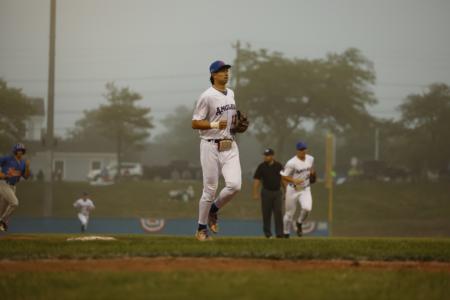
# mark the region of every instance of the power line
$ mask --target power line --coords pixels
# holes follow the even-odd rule
[[[170,79],[190,77],[203,77],[207,78],[208,74],[202,73],[203,74],[197,73],[192,73],[190,74],[180,74],[160,75],[156,75],[137,77],[131,77],[127,78],[123,77],[109,78],[104,77],[102,78],[64,78],[56,79],[56,82],[70,82],[91,81],[89,82],[96,81],[102,81],[102,82],[122,80],[123,81],[134,81],[145,80],[166,79]],[[8,80],[10,82],[46,82],[48,79],[40,78],[13,78]]]
[[[136,91],[140,94],[147,94],[162,95],[166,94],[167,95],[174,94],[195,93],[200,94],[202,90],[200,89],[191,89],[169,90],[161,89],[159,90],[142,90]],[[93,98],[97,97],[101,97],[104,95],[95,92],[89,93],[89,92],[82,91],[80,92],[70,93],[60,92],[56,92],[57,98],[85,98],[89,97]],[[149,99],[145,99],[144,97],[144,100],[151,100]]]
[[[429,86],[427,84],[411,83],[407,83],[389,82],[379,82],[374,86],[387,86],[404,87],[420,87],[425,88]]]
[[[97,82],[120,81],[138,81],[153,80],[176,79],[184,79],[187,77],[194,77],[198,78],[203,77],[207,77],[207,74],[203,73],[192,73],[190,74],[183,74],[161,75],[157,75],[137,77],[133,77],[125,78],[127,77],[105,78],[64,78],[56,79],[56,82]],[[429,84],[412,83],[390,82],[379,82],[373,85],[376,87],[381,87],[385,86],[396,87],[416,87],[425,88],[429,86]],[[9,82],[46,82],[47,79],[39,78],[12,78],[7,80]]]
[[[59,111],[55,111],[55,115],[61,115],[80,114],[84,113],[85,110],[57,110]],[[175,110],[172,108],[160,108],[158,109],[152,108],[150,113],[163,113],[172,112]],[[96,108],[92,108],[93,110],[98,109]]]

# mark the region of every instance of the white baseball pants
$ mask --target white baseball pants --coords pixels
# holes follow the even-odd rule
[[[218,149],[218,144],[213,141],[209,142],[202,139],[200,145],[200,157],[203,175],[203,192],[199,204],[199,224],[207,224],[208,216],[213,200],[217,207],[221,208],[227,204],[238,191],[240,191],[242,182],[241,175],[241,168],[239,158],[239,151],[236,142],[233,142],[231,150],[219,152]],[[225,187],[222,189],[217,198],[215,197],[218,186],[220,174],[222,174],[225,180]]]
[[[89,219],[89,215],[86,215],[82,213],[78,213],[78,217],[83,227],[84,226],[86,230],[87,228],[87,227]]]
[[[283,220],[284,230],[284,234],[289,234],[292,226],[293,219],[296,209],[297,202],[299,202],[301,207],[300,214],[298,218],[298,223],[303,223],[312,209],[312,198],[311,191],[310,187],[305,188],[300,190],[296,190],[295,188],[290,185],[288,185],[286,189],[285,202],[285,214]]]

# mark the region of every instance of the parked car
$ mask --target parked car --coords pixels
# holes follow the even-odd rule
[[[100,169],[92,170],[88,173],[87,177],[88,181],[96,181],[100,179],[106,181],[110,181],[114,180],[117,176],[117,164],[111,164],[107,166]],[[143,174],[143,168],[140,163],[128,162],[123,162],[121,165],[121,176],[125,178],[129,178],[137,180],[142,178]]]
[[[381,161],[369,160],[363,162],[362,167],[362,173],[359,178],[371,180],[394,181],[402,181],[407,180],[411,177],[411,173],[408,169],[400,167],[388,165],[387,162]]]
[[[200,166],[193,165],[187,161],[183,160],[175,160],[166,165],[162,165],[144,166],[144,178],[154,180],[160,179],[167,180],[195,180],[193,179],[202,180],[202,171]]]

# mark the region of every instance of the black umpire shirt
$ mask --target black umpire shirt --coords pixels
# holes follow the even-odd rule
[[[258,180],[262,181],[263,188],[267,190],[276,191],[280,190],[281,186],[281,178],[280,171],[283,170],[283,166],[277,161],[273,161],[273,163],[271,164],[264,162],[259,165],[254,175],[254,179],[258,179]]]

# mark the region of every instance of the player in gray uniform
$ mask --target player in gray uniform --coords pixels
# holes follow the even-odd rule
[[[29,160],[24,158],[26,151],[25,145],[19,143],[13,146],[13,155],[11,155],[0,157],[0,231],[8,231],[8,221],[13,212],[18,206],[19,202],[16,196],[16,185],[22,178],[26,179],[30,177],[30,164]]]
[[[203,175],[203,192],[199,204],[199,211],[198,228],[196,234],[196,238],[201,241],[210,240],[207,225],[213,233],[218,233],[217,218],[218,210],[224,207],[241,188],[241,170],[238,147],[234,139],[233,129],[237,116],[234,92],[226,87],[229,77],[229,70],[231,66],[221,61],[215,61],[210,66],[210,79],[212,86],[202,93],[196,105],[193,115],[192,128],[199,130],[201,140],[200,145],[200,157]],[[216,191],[221,173],[225,180],[225,186],[216,198]]]

